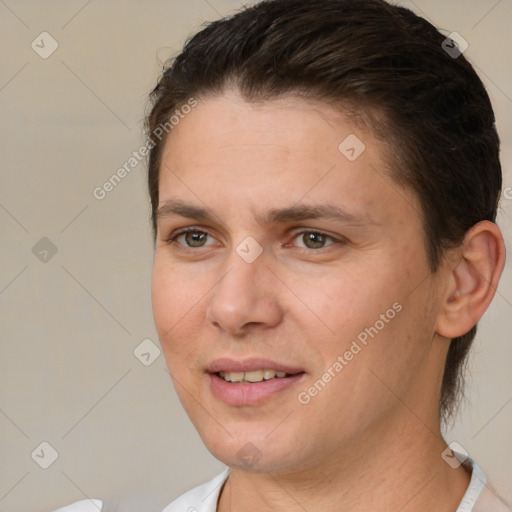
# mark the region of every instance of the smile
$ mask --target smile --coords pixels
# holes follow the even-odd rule
[[[255,383],[273,379],[276,378],[282,378],[292,375],[285,372],[268,369],[263,370],[257,370],[245,372],[227,372],[221,371],[217,374],[226,381],[233,383]]]

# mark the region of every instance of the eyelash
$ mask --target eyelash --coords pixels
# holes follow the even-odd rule
[[[318,230],[312,229],[307,229],[295,233],[292,240],[295,240],[299,235],[303,235],[306,233],[311,233],[323,236],[326,240],[330,240],[334,243],[317,249],[313,249],[305,247],[298,247],[296,248],[311,252],[311,251],[318,252],[323,251],[321,250],[326,249],[331,245],[337,244],[343,244],[347,242],[347,240],[342,238],[336,238],[324,232]],[[168,238],[164,241],[168,244],[175,243],[177,238],[182,235],[190,232],[195,233],[199,233],[213,236],[206,231],[193,227],[187,227],[189,228],[184,228],[174,233]],[[196,247],[192,247],[185,245],[180,244],[185,250],[190,249],[190,250],[203,248],[208,246]]]

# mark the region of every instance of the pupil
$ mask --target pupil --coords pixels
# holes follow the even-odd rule
[[[186,239],[188,244],[194,246],[198,246],[194,243],[198,241],[200,246],[202,240],[200,239],[204,238],[205,234],[203,233],[193,232],[189,232],[187,233],[186,234]]]
[[[311,241],[313,248],[318,248],[322,246],[324,242],[324,236],[318,233],[309,233],[304,235],[305,245],[309,247],[311,247],[307,244]],[[315,243],[315,238],[319,239],[319,242],[318,239]]]

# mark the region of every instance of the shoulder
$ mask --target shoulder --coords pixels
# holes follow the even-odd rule
[[[226,468],[223,472],[218,475],[208,482],[192,489],[183,494],[167,506],[162,512],[216,512],[217,501],[220,494],[221,489],[229,474],[229,468]]]
[[[72,504],[65,506],[54,511],[55,512],[101,512],[103,504],[102,500],[96,499],[88,499],[75,502]]]
[[[182,495],[164,508],[163,512],[216,512],[216,506],[220,491],[229,474],[229,468],[226,468],[223,472],[218,475],[208,482],[192,489]],[[54,512],[107,512],[102,510],[104,505],[103,500],[95,499],[88,499],[79,501],[73,503],[53,511]]]

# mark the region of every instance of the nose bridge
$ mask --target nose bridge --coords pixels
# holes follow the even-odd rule
[[[222,287],[223,291],[240,295],[241,299],[248,298],[252,295],[258,293],[258,287],[264,284],[264,274],[269,271],[265,268],[268,262],[268,254],[263,252],[263,247],[251,236],[246,236],[238,245],[234,246],[230,253],[226,265],[229,271],[225,277],[219,284],[219,288]]]
[[[256,323],[272,325],[279,321],[281,311],[278,299],[272,291],[272,274],[267,267],[268,261],[261,247],[255,240],[248,237],[237,246],[233,250],[226,265],[227,271],[217,284],[209,301],[206,314],[208,321],[223,329],[234,332],[239,332],[245,324]]]
[[[265,280],[266,264],[266,259],[262,252],[256,258],[252,247],[247,247],[247,242],[241,242],[231,253],[227,265],[229,271],[219,283],[215,290],[214,297],[225,304],[223,307],[236,308],[250,307],[254,306],[262,292]]]

